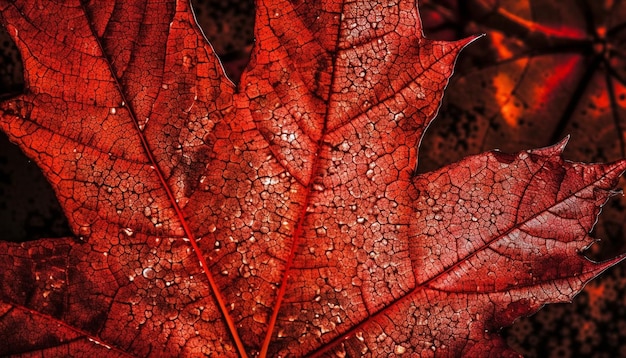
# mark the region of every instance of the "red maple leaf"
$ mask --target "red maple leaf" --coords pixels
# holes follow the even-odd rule
[[[115,3],[69,1],[59,4],[1,0],[0,15],[21,49],[26,73],[26,93],[1,105],[1,128],[45,171],[77,237],[40,240],[21,244],[1,243],[0,266],[3,282],[0,297],[2,354],[147,356],[152,355],[380,355],[414,353],[425,355],[514,355],[497,334],[498,329],[550,302],[569,301],[586,282],[621,259],[595,264],[577,253],[592,242],[587,235],[626,163],[586,165],[562,160],[564,144],[514,155],[490,151],[427,174],[415,175],[418,142],[438,107],[458,52],[471,40],[448,42],[424,39],[415,2],[258,2],[256,45],[238,88],[226,78],[219,62],[197,26],[187,2],[128,1]]]

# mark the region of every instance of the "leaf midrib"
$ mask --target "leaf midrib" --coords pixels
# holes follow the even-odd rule
[[[171,189],[168,184],[164,174],[150,149],[150,147],[144,133],[139,127],[139,122],[134,110],[131,102],[127,100],[122,84],[115,74],[112,62],[105,50],[89,18],[85,3],[81,2],[82,9],[89,26],[90,31],[100,50],[101,54],[108,66],[112,78],[119,93],[126,105],[130,117],[141,141],[141,145],[150,163],[154,169],[159,179],[160,184],[165,191],[168,198],[181,223],[183,230],[191,245],[209,282],[210,287],[215,299],[226,322],[230,333],[239,353],[242,358],[247,358],[246,352],[233,320],[228,311],[225,301],[213,276],[208,268],[210,268],[200,249],[196,242],[195,237],[181,210]],[[177,12],[175,9],[170,20],[173,20]],[[166,36],[169,37],[170,27]]]
[[[306,186],[306,197],[298,215],[298,221],[292,237],[292,244],[289,256],[287,260],[281,282],[268,327],[259,355],[260,358],[266,358],[272,338],[278,315],[288,284],[289,274],[297,251],[298,245],[304,229],[304,224],[307,217],[307,209],[313,195],[314,178],[316,178],[320,167],[320,155],[322,152],[324,140],[328,134],[327,131],[328,120],[331,106],[327,104],[325,109],[323,125],[321,131],[322,134],[316,144],[317,148],[311,172],[311,177]],[[328,103],[330,101],[335,82],[337,78],[336,71],[339,51],[333,51],[332,55],[331,65],[332,71],[330,77],[330,83],[328,89]],[[339,16],[339,20],[334,48],[339,50],[339,45],[341,41],[341,25],[344,20],[344,16]],[[341,4],[340,14],[344,14],[345,0]]]

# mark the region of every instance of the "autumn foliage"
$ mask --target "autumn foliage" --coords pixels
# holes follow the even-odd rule
[[[25,69],[26,93],[0,104],[0,127],[43,169],[65,212],[75,236],[22,243],[0,242],[0,339],[11,343],[0,349],[3,355],[21,354],[104,356],[215,355],[224,356],[341,356],[418,354],[424,356],[515,356],[496,331],[547,303],[569,301],[587,282],[622,258],[596,264],[578,254],[593,241],[588,234],[626,167],[626,160],[607,164],[570,163],[561,158],[567,140],[546,148],[510,154],[494,151],[470,157],[429,173],[416,175],[418,144],[438,109],[459,51],[473,40],[435,41],[423,37],[418,9],[412,1],[307,2],[270,0],[257,2],[256,45],[238,86],[232,83],[198,27],[187,1],[61,2],[56,4],[0,0],[0,16],[21,50]]]

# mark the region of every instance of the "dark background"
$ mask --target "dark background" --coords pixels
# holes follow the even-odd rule
[[[434,1],[422,0],[422,14],[427,35],[432,38],[455,39],[478,33],[488,34],[464,51],[459,61],[457,72],[448,89],[439,117],[427,132],[420,153],[420,171],[430,170],[457,160],[466,155],[497,148],[513,151],[548,145],[568,134],[574,134],[565,157],[578,161],[609,161],[624,157],[624,129],[626,125],[624,95],[621,91],[625,79],[623,28],[626,21],[626,7],[619,1],[506,1],[454,0]],[[626,263],[611,269],[587,286],[572,304],[551,305],[531,317],[518,320],[512,327],[503,329],[502,333],[509,344],[528,357],[603,357],[626,356]],[[35,164],[29,160],[0,133],[0,239],[18,242],[72,235],[52,190]],[[232,79],[236,81],[245,64],[253,42],[254,9],[252,0],[193,0],[199,23],[221,58]],[[513,79],[510,96],[519,100],[525,87],[546,88],[552,75],[566,64],[558,62],[570,55],[580,56],[587,70],[560,78],[567,86],[552,88],[541,113],[521,110],[513,120],[519,125],[516,131],[506,126],[512,119],[503,114],[486,114],[505,89],[497,79],[504,74]],[[599,261],[626,251],[626,239],[623,228],[626,217],[624,199],[614,198],[608,203],[594,235],[605,240],[585,253]],[[4,30],[0,28],[0,100],[19,93],[23,90],[22,70],[18,52]],[[563,29],[566,24],[587,34],[586,41],[568,42],[544,30],[541,26]],[[498,4],[521,20],[517,22],[500,15]],[[468,81],[484,84],[468,92]],[[608,97],[606,109],[594,99]],[[549,123],[551,132],[542,138],[545,123]],[[483,102],[478,106],[474,96],[480,96]],[[521,69],[525,71],[523,76],[513,72]],[[586,136],[576,134],[581,127]],[[508,66],[518,61],[521,66]],[[602,27],[609,35],[603,37]],[[540,133],[531,138],[528,133]]]

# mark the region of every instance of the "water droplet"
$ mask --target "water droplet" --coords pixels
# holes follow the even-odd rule
[[[342,343],[340,350],[336,351],[335,353],[338,358],[345,358],[347,354],[345,348],[344,344]]]
[[[318,191],[323,191],[325,189],[324,185],[319,183],[315,183],[313,186],[313,190]]]
[[[110,109],[110,113],[114,115],[115,113],[116,115],[116,109],[115,107],[111,107]]]
[[[394,350],[395,354],[396,354],[400,355],[405,353],[406,352],[406,348],[400,345],[396,345]]]
[[[124,228],[122,231],[128,236],[130,237],[131,236],[135,233],[134,232],[131,228]]]
[[[166,90],[169,88],[168,84],[164,84],[166,83],[162,84],[162,88]]]
[[[350,144],[347,142],[345,141],[340,144],[339,149],[343,151],[344,152],[348,152],[350,148]]]
[[[142,272],[143,277],[150,279],[154,278],[155,274],[154,270],[150,267],[146,268],[144,268]]]
[[[255,322],[264,324],[265,323],[267,322],[266,315],[259,312],[258,312],[254,314],[253,313],[253,318]]]
[[[195,62],[193,57],[189,55],[185,54],[187,55],[184,55],[182,60],[183,64],[184,67],[188,69],[189,69],[195,66],[194,62]]]
[[[358,217],[357,220],[357,222],[361,224],[364,223],[365,219],[366,218],[360,217]]]
[[[91,226],[87,225],[84,225],[79,228],[79,235],[82,237],[87,237],[91,235]]]

